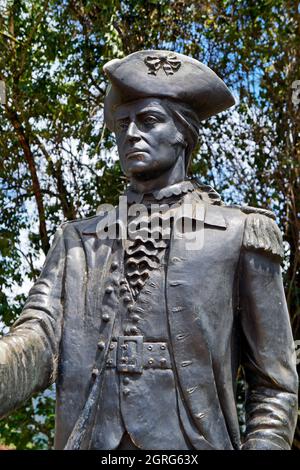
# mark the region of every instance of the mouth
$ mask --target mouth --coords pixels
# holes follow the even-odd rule
[[[131,160],[131,159],[135,160],[142,161],[145,159],[145,152],[141,150],[133,150],[135,151],[130,151],[125,154],[127,160]]]

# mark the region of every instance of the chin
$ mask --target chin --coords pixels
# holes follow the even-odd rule
[[[138,177],[139,175],[148,174],[152,174],[155,170],[154,168],[139,161],[131,165],[126,170],[127,175],[130,176]]]

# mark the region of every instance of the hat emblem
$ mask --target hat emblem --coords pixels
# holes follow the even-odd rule
[[[144,59],[144,63],[148,66],[148,74],[156,76],[158,71],[162,68],[167,76],[172,75],[179,69],[181,65],[181,61],[177,57],[175,54],[170,54],[167,56],[148,56]]]

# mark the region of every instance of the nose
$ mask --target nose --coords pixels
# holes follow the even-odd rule
[[[131,121],[127,129],[127,139],[131,142],[135,142],[140,140],[140,135],[139,130],[135,122],[133,121]]]

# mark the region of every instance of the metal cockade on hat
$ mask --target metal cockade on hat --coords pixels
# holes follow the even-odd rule
[[[145,64],[147,65],[149,69],[148,74],[156,76],[158,71],[162,68],[166,75],[172,75],[179,69],[181,65],[181,61],[177,57],[175,54],[170,54],[167,56],[160,55],[159,57],[155,56],[147,56],[144,60]]]

